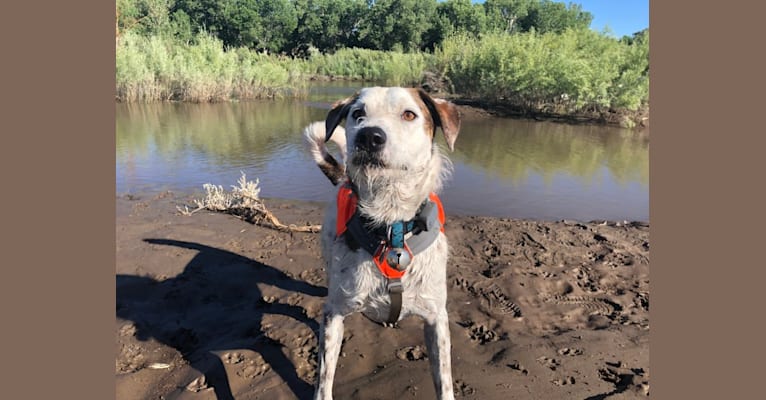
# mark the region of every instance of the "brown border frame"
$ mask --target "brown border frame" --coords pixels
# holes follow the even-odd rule
[[[114,281],[115,221],[114,50],[115,2],[94,1],[90,2],[10,2],[3,7],[2,42],[2,129],[4,140],[2,148],[3,218],[4,235],[2,265],[2,344],[5,366],[3,398],[75,398],[106,399],[114,397],[114,358],[115,285]]]
[[[6,234],[2,281],[3,345],[10,374],[4,374],[4,394],[10,398],[62,398],[72,396],[101,399],[114,397],[114,205],[114,3],[97,1],[88,3],[56,2],[43,4],[18,2],[5,5],[1,39],[4,51],[2,112],[5,140],[2,147],[3,209]],[[759,321],[764,262],[754,251],[763,247],[762,218],[762,147],[754,141],[762,137],[762,70],[762,12],[735,3],[673,2],[651,1],[651,137],[651,232],[652,260],[651,397],[666,399],[715,399],[747,395],[761,383],[762,330],[749,321]]]

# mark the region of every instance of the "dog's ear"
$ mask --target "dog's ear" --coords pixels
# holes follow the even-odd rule
[[[348,113],[351,106],[357,99],[359,94],[357,92],[356,94],[343,100],[334,103],[326,118],[325,124],[326,132],[325,142],[329,141],[335,129],[346,116]]]
[[[454,151],[454,144],[459,132],[461,123],[459,111],[454,104],[446,100],[433,98],[427,93],[423,89],[419,89],[418,92],[422,100],[425,104],[431,114],[435,126],[441,127],[446,141],[450,151]]]

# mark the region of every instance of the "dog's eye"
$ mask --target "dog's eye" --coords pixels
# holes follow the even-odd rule
[[[363,109],[357,109],[352,112],[351,116],[354,121],[359,122],[360,119],[365,117],[366,115]]]
[[[413,112],[409,110],[407,110],[402,113],[402,119],[406,121],[412,121],[417,118],[417,115]]]

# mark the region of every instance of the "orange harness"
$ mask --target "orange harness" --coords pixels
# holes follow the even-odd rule
[[[358,197],[351,186],[348,182],[341,186],[338,192],[337,203],[336,238],[344,234],[347,229],[347,224],[356,211],[358,202]],[[391,266],[383,256],[390,245],[382,242],[377,251],[373,256],[373,260],[383,275],[389,279],[399,279],[405,274],[406,269],[400,270]],[[438,206],[438,217],[441,224],[440,231],[444,232],[445,215],[443,206],[438,196],[434,193],[429,193],[429,199]]]
[[[351,249],[362,248],[371,255],[374,262],[387,281],[387,288],[390,300],[388,323],[393,325],[398,321],[402,307],[403,287],[401,279],[414,256],[429,247],[437,238],[440,232],[444,232],[445,215],[441,201],[435,193],[430,193],[428,199],[422,203],[414,219],[409,221],[397,221],[390,225],[371,231],[363,221],[364,217],[357,211],[358,197],[349,180],[338,190],[337,202],[336,239],[344,235]],[[413,234],[405,240],[406,233]],[[438,222],[439,229],[435,230]],[[379,231],[385,229],[385,233]]]

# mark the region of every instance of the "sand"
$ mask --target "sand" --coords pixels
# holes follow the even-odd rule
[[[234,216],[203,211],[190,216],[179,215],[175,205],[191,204],[191,197],[168,192],[143,196],[119,196],[116,200],[116,395],[117,399],[310,399],[316,372],[317,331],[321,307],[326,291],[317,233],[283,233],[244,222]],[[483,399],[642,399],[649,394],[649,229],[648,223],[556,221],[548,222],[449,215],[448,209],[446,230],[451,246],[448,304],[456,398]],[[335,392],[336,399],[435,399],[420,320],[413,316],[401,322],[398,328],[385,328],[356,314],[346,319],[344,343],[336,377]],[[284,223],[321,224],[323,204],[266,199],[266,204]]]

